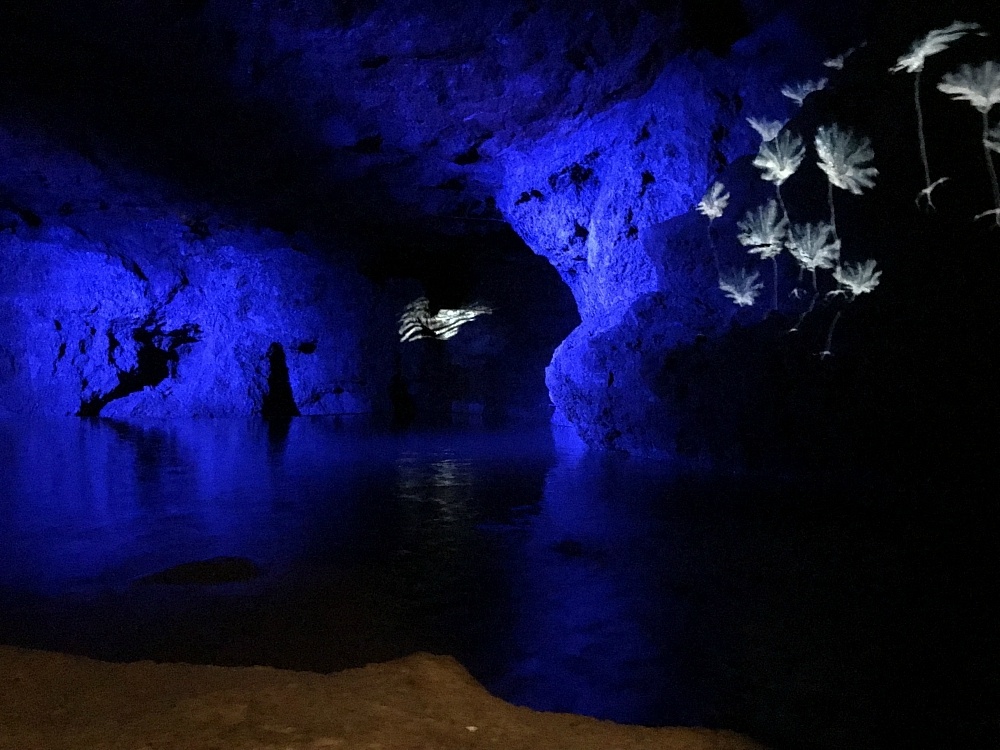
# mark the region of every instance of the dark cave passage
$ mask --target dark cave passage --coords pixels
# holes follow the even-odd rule
[[[396,343],[395,366],[389,388],[395,424],[473,419],[497,425],[520,419],[546,420],[552,413],[543,375],[554,350],[580,322],[574,297],[547,260],[534,254],[512,230],[475,236],[427,235],[397,247],[374,262],[367,272],[386,283],[402,319],[415,301],[426,300],[412,331]],[[458,316],[470,310],[485,311],[465,323]]]

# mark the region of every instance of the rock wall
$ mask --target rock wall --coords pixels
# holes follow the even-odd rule
[[[318,0],[231,2],[165,4],[155,12],[142,2],[100,2],[79,10],[44,1],[14,17],[0,55],[21,55],[21,67],[1,64],[3,107],[21,113],[100,173],[41,171],[49,187],[32,186],[30,163],[6,180],[8,224],[17,239],[0,245],[12,267],[3,286],[11,336],[4,340],[0,377],[18,385],[3,397],[6,409],[108,414],[268,412],[335,413],[379,408],[394,374],[428,403],[514,401],[530,375],[498,376],[513,348],[536,354],[562,336],[567,314],[539,325],[535,338],[512,336],[560,305],[541,303],[499,328],[500,315],[470,323],[473,338],[419,343],[407,352],[387,345],[400,307],[424,292],[433,308],[467,305],[483,285],[465,284],[466,297],[444,291],[453,281],[441,262],[418,274],[405,270],[412,236],[461,238],[482,276],[497,270],[479,250],[493,229],[512,227],[533,252],[551,264],[578,307],[580,324],[557,348],[544,378],[559,419],[572,422],[591,445],[646,452],[717,442],[706,432],[751,434],[723,417],[740,409],[733,397],[769,382],[759,371],[741,381],[726,359],[746,344],[732,327],[777,332],[764,304],[737,310],[717,289],[719,270],[750,264],[735,238],[737,219],[771,195],[750,163],[760,141],[745,118],[788,118],[809,143],[818,123],[836,120],[872,135],[882,175],[910,177],[915,146],[901,135],[900,117],[913,100],[906,83],[889,89],[887,68],[912,39],[932,26],[937,10],[917,7],[905,17],[849,0],[811,9],[780,2],[722,2],[709,12],[690,2],[548,3],[366,2],[334,7]],[[895,274],[920,273],[891,265],[884,237],[899,233],[884,217],[904,204],[891,197],[870,211],[842,200],[843,226],[872,217],[878,233],[844,237],[852,262],[872,256]],[[835,309],[825,304],[800,348],[776,345],[755,367],[798,358],[777,380],[790,383],[819,348]],[[814,165],[793,179],[795,222],[825,218],[823,177]],[[797,268],[784,256],[779,264],[777,314],[790,329],[803,306],[786,294],[797,284]],[[692,208],[716,178],[733,193],[726,215],[711,225]],[[780,93],[783,84],[822,77],[831,84],[800,109]],[[110,174],[141,186],[149,200],[102,198]],[[822,61],[862,42],[867,29],[880,35],[839,71]],[[312,252],[322,236],[353,248],[335,263]],[[94,310],[86,286],[126,291]],[[174,187],[185,199],[154,193],[150,173]],[[914,302],[889,298],[902,319]],[[695,401],[716,417],[693,419]],[[109,214],[120,231],[88,217]],[[541,284],[527,295],[559,295]],[[470,388],[438,387],[465,378]],[[57,304],[53,284],[70,296]],[[700,380],[703,365],[720,377]],[[63,33],[52,46],[49,25]],[[960,5],[974,19],[975,2]]]
[[[255,414],[346,414],[387,410],[392,354],[378,343],[395,338],[395,320],[370,283],[354,270],[322,258],[306,239],[223,224],[216,213],[195,214],[199,208],[141,192],[117,190],[78,157],[54,148],[48,152],[2,131],[8,207],[31,205],[34,227],[8,209],[11,226],[0,238],[0,315],[4,321],[0,344],[0,414],[111,416],[223,416]]]

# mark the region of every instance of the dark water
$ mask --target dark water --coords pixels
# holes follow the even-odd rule
[[[329,420],[296,419],[285,432],[254,421],[191,421],[131,426],[102,422],[0,423],[0,642],[127,660],[143,658],[239,665],[254,663],[326,672],[422,650],[455,655],[492,693],[518,704],[649,725],[689,724],[736,729],[778,748],[992,748],[998,735],[996,622],[986,614],[996,601],[995,536],[966,490],[914,480],[911,490],[888,478],[711,475],[679,466],[586,453],[560,429],[383,434]],[[221,555],[245,556],[265,570],[255,581],[214,586],[136,585],[136,579],[171,566]],[[935,503],[917,502],[932,489]]]

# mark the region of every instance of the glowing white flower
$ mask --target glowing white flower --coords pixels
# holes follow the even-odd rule
[[[763,142],[774,140],[788,121],[786,120],[776,120],[760,119],[749,117],[745,119],[750,125],[760,136]]]
[[[833,273],[834,278],[845,293],[849,292],[852,298],[864,293],[870,293],[879,283],[880,271],[875,271],[876,261],[870,259],[861,263],[855,264],[845,264],[837,266]]]
[[[950,44],[970,32],[980,29],[979,23],[955,21],[946,27],[932,30],[924,37],[913,42],[909,51],[904,55],[899,57],[895,65],[889,69],[892,73],[904,71],[911,73],[918,73],[923,70],[926,58],[947,49]],[[979,35],[986,36],[985,32]]]
[[[824,89],[828,81],[827,77],[816,80],[812,80],[786,85],[781,89],[781,93],[788,98],[794,101],[798,106],[802,106],[805,98],[812,93]]]
[[[856,48],[852,47],[843,53],[834,57],[824,60],[823,65],[829,68],[838,70],[843,69],[845,61],[856,51]]]
[[[765,205],[759,207],[755,210],[748,211],[744,220],[736,224],[741,231],[737,238],[741,244],[748,247],[748,253],[758,254],[764,259],[769,259],[777,256],[782,250],[788,227],[788,220],[784,217],[778,218],[779,210],[776,200],[772,199]]]
[[[775,139],[762,143],[752,164],[762,170],[761,178],[780,186],[798,169],[804,157],[805,152],[801,138],[784,129]]]
[[[749,274],[742,268],[725,275],[720,275],[719,282],[719,287],[737,306],[752,306],[763,287],[757,280],[760,275],[756,272]]]
[[[697,205],[697,210],[711,220],[721,217],[730,197],[729,193],[724,193],[725,187],[723,183],[719,182],[715,182]]]
[[[840,240],[835,238],[834,229],[832,225],[825,222],[820,222],[816,224],[796,224],[791,226],[786,244],[790,252],[804,269],[814,273],[818,269],[832,269],[839,259],[841,245]]]
[[[962,65],[958,72],[946,74],[936,88],[957,100],[967,101],[984,115],[995,105],[1000,103],[1000,63],[988,61],[978,66]]]
[[[873,179],[879,172],[875,167],[865,165],[875,157],[868,137],[856,139],[850,130],[842,131],[836,123],[830,126],[820,126],[815,137],[815,145],[819,159],[819,166],[826,174],[830,183],[839,188],[848,190],[854,194],[861,194],[863,188],[875,187]]]
[[[482,315],[492,314],[492,308],[485,305],[477,304],[466,308],[454,309],[441,309],[432,316],[429,312],[429,302],[425,297],[421,297],[408,304],[399,320],[400,342],[413,341],[424,338],[450,339],[457,334],[459,328],[466,323]]]

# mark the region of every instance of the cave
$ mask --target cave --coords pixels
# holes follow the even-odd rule
[[[416,731],[421,746],[460,747],[468,740],[536,747],[514,731],[523,721],[575,746],[790,748],[995,747],[1000,639],[987,605],[997,594],[989,466],[996,435],[994,290],[1000,220],[1000,33],[987,2],[932,3],[642,0],[368,1],[102,0],[78,4],[11,2],[0,17],[0,664],[19,686],[0,680],[0,746],[32,747],[36,723],[50,733],[40,746],[115,747],[110,726],[124,726],[100,680],[137,679],[146,709],[171,702],[172,718],[123,729],[133,746],[188,746],[208,730],[216,747],[256,746],[286,734],[291,747],[399,745]],[[305,703],[277,729],[195,667],[180,698],[178,663],[226,668],[277,690],[254,666],[293,671],[320,692],[359,680],[341,705],[376,719],[328,727]],[[399,679],[399,716],[413,714],[405,732],[380,720],[379,685]],[[77,706],[51,727],[39,717],[47,704]],[[80,691],[57,675],[79,669]]]

